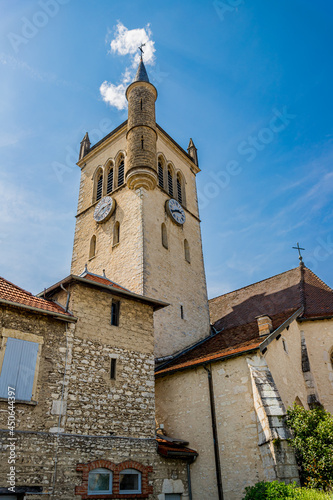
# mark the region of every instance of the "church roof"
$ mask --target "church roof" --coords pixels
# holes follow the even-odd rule
[[[49,300],[47,300],[41,297],[37,297],[25,290],[10,282],[4,278],[0,276],[0,303],[20,307],[38,312],[50,314],[54,316],[61,317],[74,320],[73,316],[70,313],[66,312],[64,308],[57,304]]]
[[[135,78],[133,82],[140,82],[140,81],[149,83],[149,80],[147,72],[142,58],[141,58],[137,71]]]
[[[268,336],[259,336],[257,317],[266,314],[271,318],[274,332],[295,313],[299,314],[298,320],[302,321],[329,318],[333,318],[333,291],[309,269],[304,266],[299,267],[215,298],[209,301],[210,315],[214,334],[191,347],[176,355],[172,360],[157,368],[157,375],[161,375],[241,354],[258,348]]]

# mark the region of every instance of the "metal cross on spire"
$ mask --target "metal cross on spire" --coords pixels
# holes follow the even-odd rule
[[[297,241],[297,245],[296,247],[292,247],[293,249],[297,249],[299,254],[299,259],[301,263],[303,263],[303,259],[301,254],[301,250],[305,250],[305,249],[300,247],[298,242]]]
[[[141,51],[141,60],[143,56],[144,51],[143,53],[143,47],[147,44],[143,43],[137,48]]]

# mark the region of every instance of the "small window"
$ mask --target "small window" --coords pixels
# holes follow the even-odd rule
[[[172,173],[169,167],[168,172],[168,191],[170,196],[173,197],[173,178]]]
[[[177,193],[178,201],[181,205],[183,201],[182,198],[182,186],[180,177],[178,174],[177,179]]]
[[[142,111],[143,108],[143,102],[142,97],[140,101],[140,107]]]
[[[282,339],[283,348],[286,353],[288,354],[287,341],[286,343],[285,339]]]
[[[164,188],[164,172],[162,163],[159,160],[158,165],[158,178],[159,186],[162,188]]]
[[[166,227],[164,223],[162,223],[161,227],[162,245],[164,248],[168,249],[168,242],[167,231]]]
[[[144,138],[145,137],[141,136],[141,148],[143,151],[144,147]]]
[[[105,469],[101,468],[99,469],[95,469],[89,472],[88,481],[88,494],[91,495],[112,494],[112,471]]]
[[[114,226],[113,239],[113,246],[117,245],[119,243],[120,239],[120,223],[117,221],[116,221]]]
[[[184,319],[184,310],[183,305],[180,305],[180,311],[181,319]]]
[[[90,241],[89,258],[89,259],[93,258],[96,254],[96,237],[97,236],[93,235]]]
[[[120,472],[119,476],[120,480],[119,490],[120,494],[128,494],[141,493],[141,474],[139,471],[132,469],[127,469]]]
[[[101,199],[102,198],[103,180],[103,174],[101,173],[98,178],[97,183],[96,200],[97,201]]]
[[[124,159],[122,159],[119,164],[118,169],[118,187],[122,186],[124,183]]]
[[[107,193],[108,193],[112,192],[113,188],[113,181],[114,173],[113,168],[110,168],[109,173],[108,171],[107,184]]]
[[[39,344],[35,342],[27,341],[14,338],[7,338],[0,378],[0,397],[8,398],[8,394],[9,388],[14,389],[16,400],[21,400],[30,401],[32,397],[33,386],[35,374]]]
[[[115,380],[116,378],[116,358],[111,358],[111,362],[110,377],[111,380]]]
[[[185,260],[189,263],[191,262],[190,255],[190,249],[188,241],[185,238],[184,243],[184,250]]]
[[[112,301],[111,310],[111,325],[115,326],[119,326],[119,320],[120,302],[118,301],[114,300]]]

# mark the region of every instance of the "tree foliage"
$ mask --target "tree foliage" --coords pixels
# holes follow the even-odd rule
[[[295,449],[297,460],[301,468],[301,483],[307,487],[320,489],[328,491],[333,489],[333,416],[329,413],[320,407],[309,410],[305,410],[302,406],[295,405],[287,410],[287,424],[293,433],[293,439],[291,439],[291,443]]]
[[[275,500],[284,499],[307,500],[328,500],[333,498],[332,496],[325,493],[314,490],[310,490],[305,488],[300,488],[295,484],[287,484],[276,481],[271,482],[260,482],[252,487],[247,487],[245,490],[245,496],[242,500]]]

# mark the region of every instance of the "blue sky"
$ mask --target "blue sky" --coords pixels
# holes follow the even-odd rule
[[[333,5],[330,1],[288,0],[159,1],[55,0],[2,0],[0,4],[2,14],[0,22],[0,275],[35,293],[69,274],[80,173],[76,165],[79,143],[86,130],[94,143],[126,119],[126,110],[107,104],[101,96],[100,87],[104,80],[115,86],[120,85],[126,68],[132,68],[133,56],[110,51],[110,42],[116,38],[119,22],[130,31],[144,28],[155,51],[147,70],[159,93],[156,108],[158,123],[185,149],[191,136],[198,149],[201,173],[197,176],[205,262],[209,294],[215,296],[298,266],[298,254],[292,248],[298,241],[305,249],[304,262],[325,281],[333,287],[333,196],[332,87]]]

